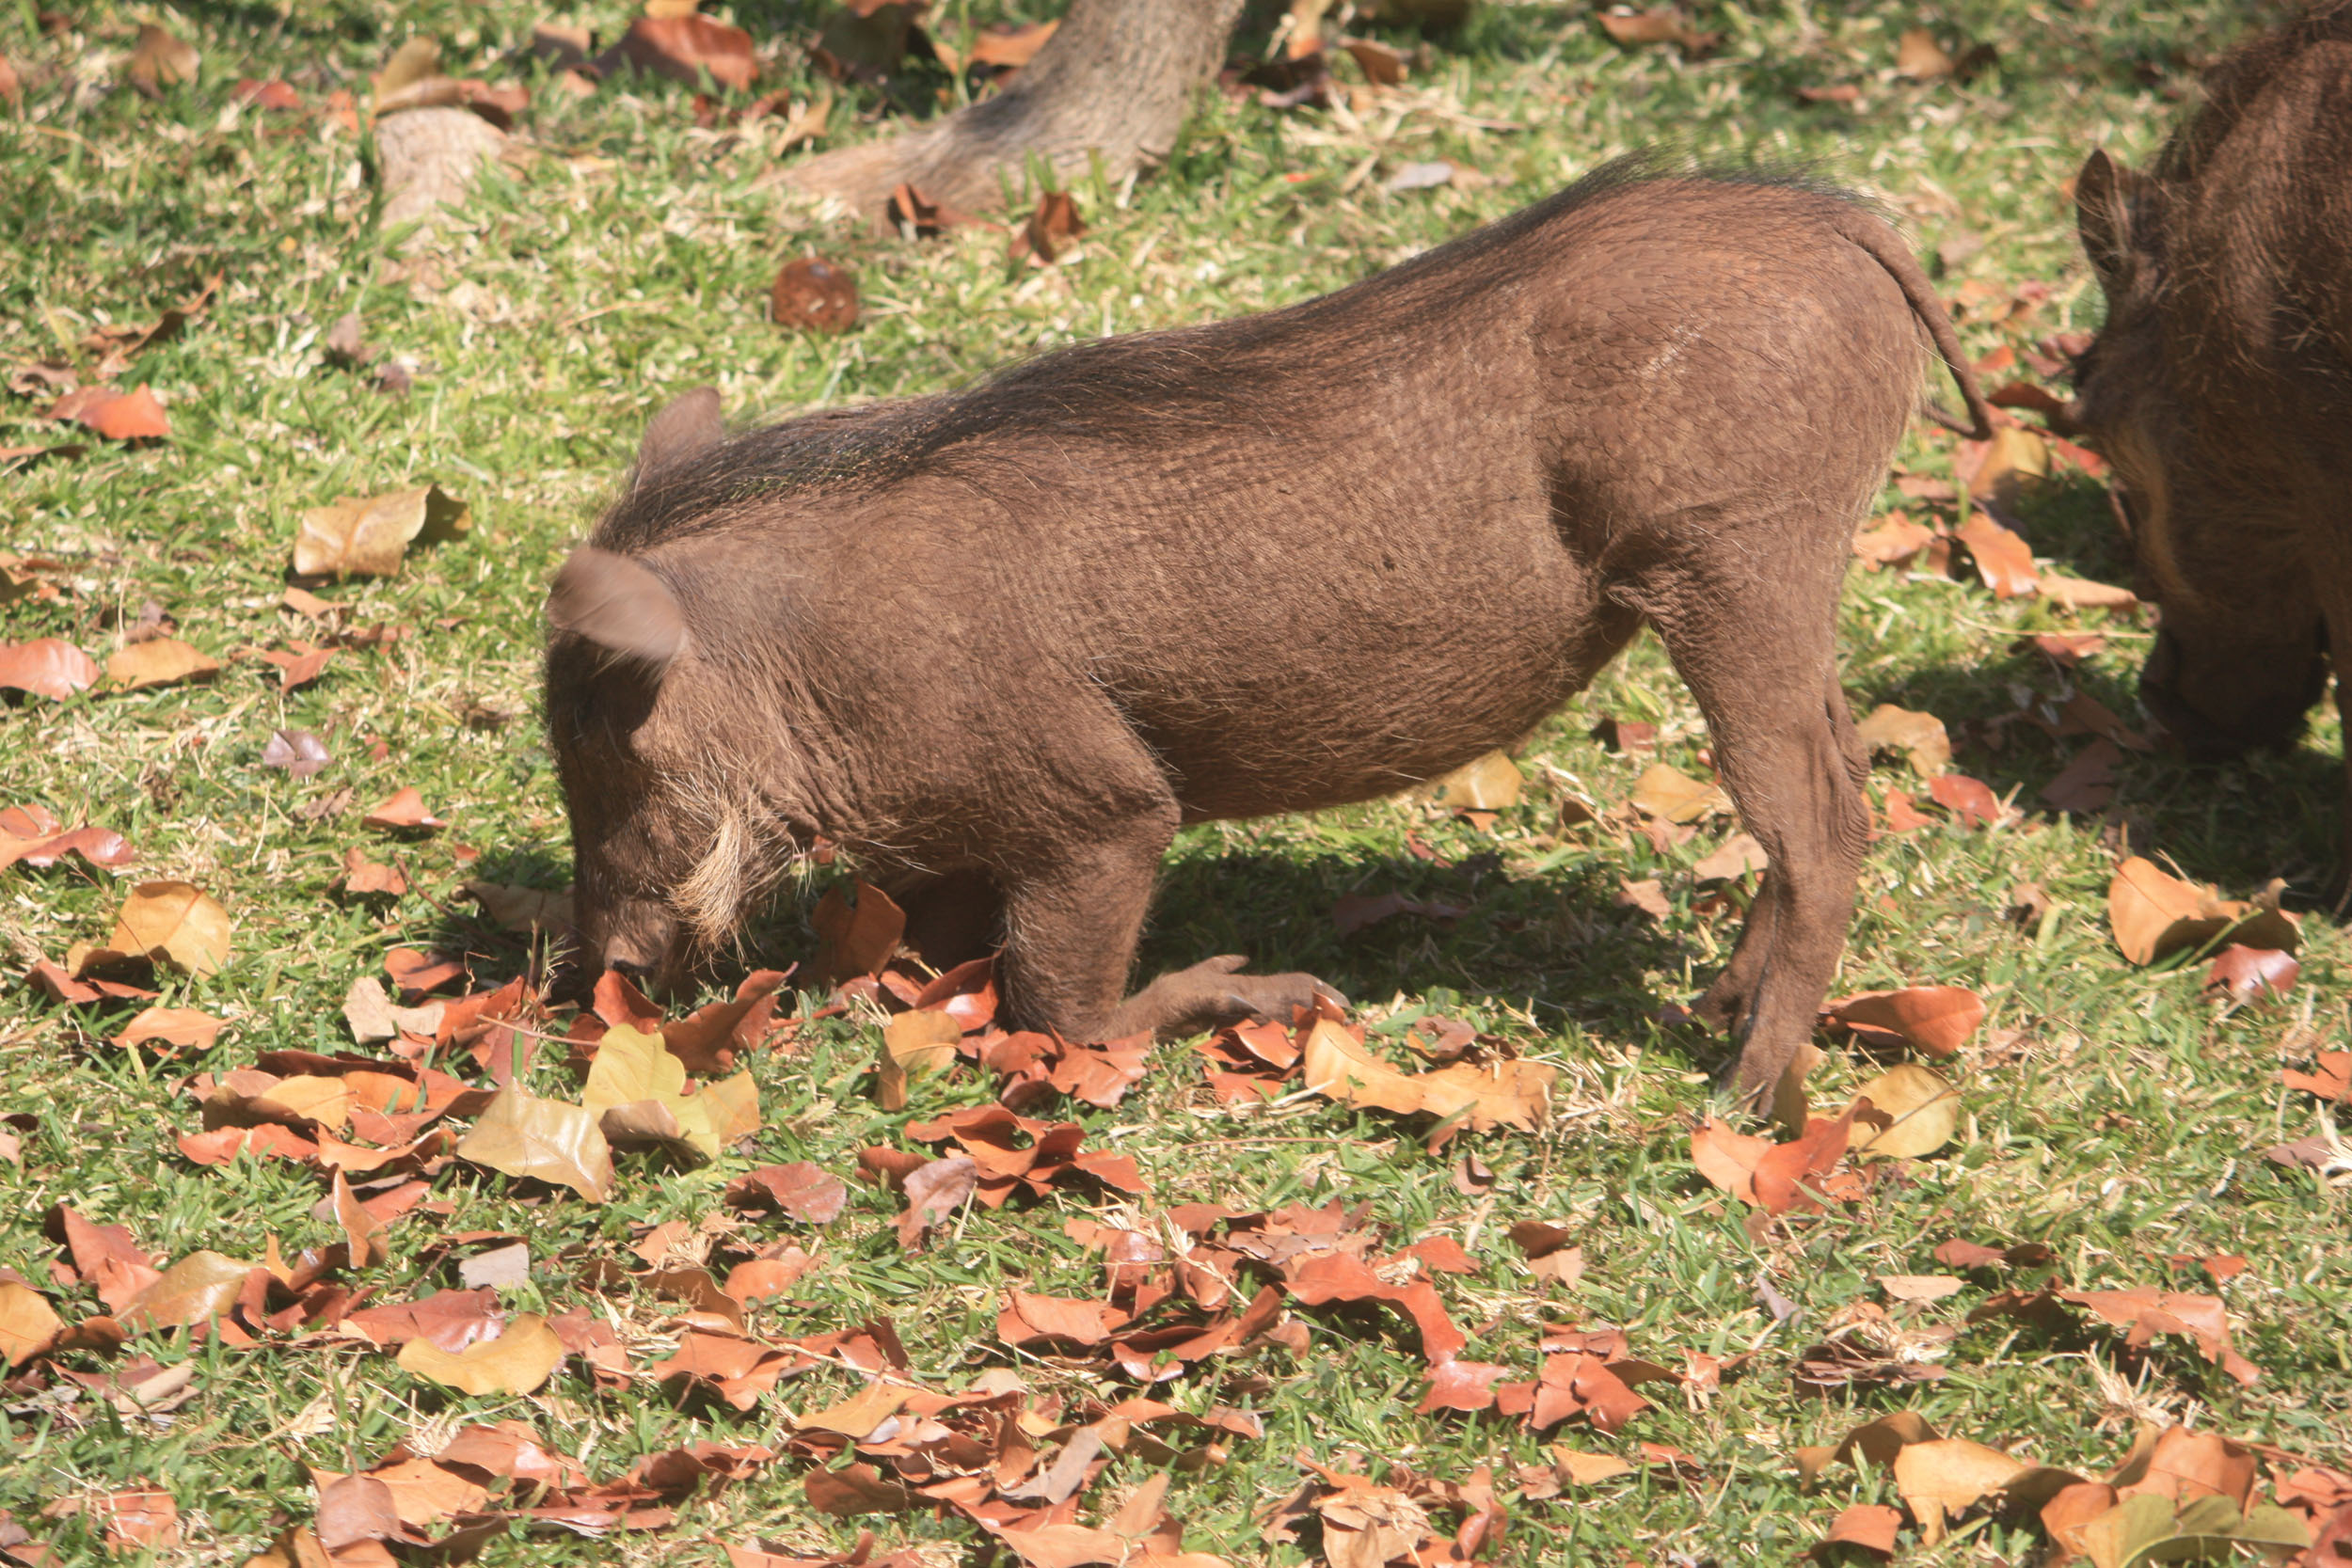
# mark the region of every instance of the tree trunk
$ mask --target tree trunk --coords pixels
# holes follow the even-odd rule
[[[1245,0],[1073,0],[1052,38],[1003,92],[952,114],[934,125],[889,139],[826,152],[792,169],[789,182],[812,193],[839,198],[861,215],[879,218],[898,184],[913,184],[927,201],[971,213],[997,204],[1002,174],[1020,185],[1029,158],[1041,158],[1065,179],[1084,173],[1097,158],[1114,182],[1170,150],[1195,88],[1214,77]]]

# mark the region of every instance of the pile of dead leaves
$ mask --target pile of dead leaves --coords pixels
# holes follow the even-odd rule
[[[2255,1556],[2323,1568],[2352,1541],[2352,1474],[2309,1462],[2285,1451],[2182,1426],[2142,1425],[2128,1453],[2102,1479],[2032,1463],[1988,1444],[1944,1436],[1915,1413],[1898,1412],[1853,1428],[1834,1446],[1797,1450],[1800,1476],[1811,1485],[1832,1463],[1864,1463],[1891,1473],[1902,1506],[1863,1505],[1842,1512],[1815,1553],[1826,1561],[1842,1546],[1880,1561],[1891,1559],[1907,1524],[1924,1547],[1936,1545],[1962,1517],[1981,1510],[2037,1522],[2050,1541],[2050,1564],[2088,1558],[2099,1568],[2124,1568],[2135,1562]]]

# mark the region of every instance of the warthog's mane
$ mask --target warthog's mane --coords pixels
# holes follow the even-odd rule
[[[2169,139],[2150,169],[2159,179],[2185,182],[2197,179],[2257,97],[2274,83],[2282,67],[2314,46],[2333,42],[2352,42],[2352,0],[2318,0],[2288,24],[2225,55],[2202,76],[2203,102],[2192,117]]]
[[[1440,245],[1363,281],[1286,309],[1204,325],[1104,339],[1058,349],[1005,369],[967,389],[817,413],[741,434],[647,477],[605,515],[593,538],[600,546],[628,552],[721,529],[742,503],[823,485],[834,499],[892,484],[918,472],[949,473],[966,454],[956,450],[981,435],[1136,448],[1165,439],[1171,427],[1237,428],[1304,438],[1315,407],[1302,404],[1292,372],[1303,344],[1311,343],[1319,363],[1349,372],[1393,349],[1411,299],[1427,290],[1440,307],[1469,289],[1503,287],[1517,280],[1520,267],[1478,263],[1570,212],[1641,184],[1691,182],[1791,189],[1867,206],[1863,198],[1798,166],[1704,165],[1669,151],[1646,151],[1613,159],[1547,199]],[[1326,386],[1323,396],[1345,396],[1345,386]]]

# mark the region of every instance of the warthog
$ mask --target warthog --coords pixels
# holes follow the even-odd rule
[[[2144,173],[2131,173],[2102,151],[2091,152],[2075,182],[2080,237],[2107,298],[2108,320],[2076,367],[2075,420],[2113,466],[2143,595],[2161,605],[2161,627],[2141,676],[2142,701],[2194,754],[2218,756],[2294,737],[2327,685],[2329,648],[2352,648],[2352,2],[2334,0],[2228,55],[2205,75],[2205,102]]]
[[[1215,958],[1124,993],[1160,859],[1181,824],[1326,807],[1387,795],[1524,736],[1650,624],[1705,710],[1721,775],[1770,861],[1732,960],[1702,1005],[1740,1030],[1740,1085],[1766,1091],[1809,1032],[1842,943],[1869,822],[1832,633],[1850,543],[1916,404],[1931,341],[1957,375],[1980,432],[1985,410],[1916,262],[1882,221],[1837,193],[1792,182],[1656,174],[1617,166],[1525,211],[1328,297],[1247,320],[1096,341],[1044,356],[965,391],[818,415],[726,438],[715,392],[688,393],[652,421],[629,488],[560,572],[549,599],[547,716],[575,833],[579,923],[590,958],[671,982],[821,832],[893,880],[915,947],[941,967],[999,946],[1008,1016],[1076,1040],[1179,1032],[1311,1001],[1317,983]]]

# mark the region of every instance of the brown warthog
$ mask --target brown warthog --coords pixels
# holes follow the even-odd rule
[[[2145,173],[2135,174],[2095,150],[2076,179],[2080,236],[2107,297],[2107,322],[2077,366],[2076,422],[2113,465],[2143,594],[2161,604],[2161,628],[2141,677],[2142,701],[2192,752],[2213,757],[2293,737],[2327,684],[2328,648],[2352,649],[2352,0],[2334,0],[2223,58],[2205,77],[2206,101]]]
[[[1838,194],[1788,182],[1654,176],[1622,166],[1356,287],[1259,318],[1093,342],[1046,356],[963,392],[831,413],[725,438],[712,392],[687,394],[652,422],[631,487],[563,569],[551,592],[547,716],[574,828],[580,926],[591,958],[672,980],[820,832],[896,879],[915,946],[940,966],[999,945],[1009,1016],[1073,1039],[1185,1030],[1310,1001],[1311,976],[1240,974],[1240,958],[1211,958],[1122,997],[1162,853],[1182,823],[1321,808],[1389,794],[1524,736],[1647,624],[1655,626],[1709,721],[1718,768],[1771,863],[1731,962],[1703,1001],[1711,1015],[1742,1023],[1741,1085],[1767,1089],[1808,1033],[1841,945],[1869,822],[1832,634],[1850,544],[1918,399],[1931,340],[1958,375],[1981,429],[1984,409],[1915,261],[1883,223]]]

